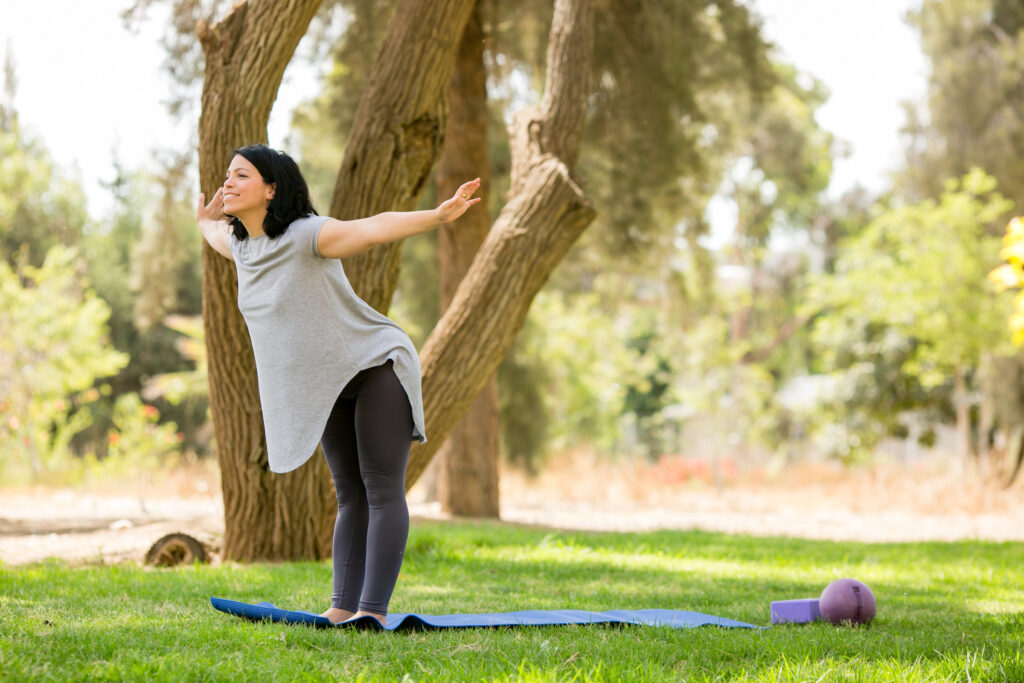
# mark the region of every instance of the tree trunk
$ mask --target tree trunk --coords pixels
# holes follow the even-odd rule
[[[571,169],[576,160],[586,112],[592,47],[593,15],[591,0],[557,0],[549,38],[545,93],[540,106],[519,112],[510,127],[512,162],[510,199],[500,214],[453,299],[421,352],[427,431],[430,441],[412,448],[406,486],[411,488],[443,441],[496,370],[522,324],[534,296],[574,242],[595,216],[592,206],[572,176]]]
[[[204,246],[204,320],[210,363],[210,395],[225,506],[224,557],[238,560],[320,558],[328,556],[335,506],[330,477],[320,456],[292,473],[274,476],[269,472],[253,357],[247,331],[237,307],[236,277],[231,263]],[[443,102],[458,40],[473,0],[451,0],[428,3],[401,0],[375,65],[373,83],[362,98],[331,211],[338,217],[364,216],[387,209],[405,208],[421,188],[440,149],[445,110]],[[232,148],[267,139],[266,125],[286,65],[320,4],[319,0],[252,1],[239,3],[224,20],[211,27],[202,22],[196,29],[207,57],[200,123],[200,181],[208,197],[221,182]],[[388,303],[395,281],[357,263],[349,269],[364,273],[363,283],[374,279],[383,286],[368,298],[379,309]],[[369,265],[390,264],[393,256],[375,260],[371,255]]]
[[[321,457],[286,475],[274,475],[269,472],[253,355],[246,327],[237,307],[237,284],[233,264],[203,244],[203,315],[209,360],[210,403],[220,467],[225,514],[224,557],[237,560],[326,557],[329,553],[330,520],[324,504],[331,500],[331,484]],[[319,0],[255,1],[237,4],[228,16],[212,27],[202,22],[196,28],[207,59],[199,129],[199,168],[201,188],[209,198],[221,183],[233,148],[267,139],[267,120],[286,66],[320,4]],[[318,501],[312,507],[301,501]]]
[[[971,462],[969,399],[968,390],[966,380],[962,366],[956,365],[954,371],[954,400],[955,408],[958,457],[965,466]]]
[[[499,460],[499,410],[496,378],[492,376],[439,451],[438,496],[444,512],[456,515],[497,518],[499,514],[498,468]],[[486,72],[484,61],[484,35],[480,2],[476,3],[462,36],[449,90],[450,111],[446,128],[445,143],[436,175],[439,198],[451,197],[463,181],[479,176],[485,193],[490,187],[489,163],[486,134],[487,111]],[[469,212],[453,224],[440,226],[438,256],[440,271],[441,311],[448,307],[491,226],[485,202],[477,209]]]

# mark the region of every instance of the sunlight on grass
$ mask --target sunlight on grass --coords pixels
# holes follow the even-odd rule
[[[455,589],[451,587],[428,585],[419,585],[407,589],[406,592],[420,597],[435,596],[448,596],[454,593]]]
[[[673,608],[699,611],[765,625],[771,599],[814,596],[837,574],[851,574],[869,582],[879,599],[879,617],[868,628],[838,628],[825,624],[749,630],[587,626],[377,634],[248,623],[214,611],[207,600],[213,595],[246,601],[270,600],[285,608],[318,610],[330,598],[330,561],[248,565],[201,566],[154,570],[127,565],[72,568],[53,562],[16,569],[0,567],[0,676],[2,680],[94,678],[148,680],[240,680],[248,678],[330,680],[628,680],[875,681],[1024,680],[1023,588],[1015,573],[1024,562],[1024,543],[866,544],[757,538],[698,532],[657,532],[646,534],[559,533],[487,523],[420,524],[413,531],[391,610],[440,614],[535,609]]]
[[[1003,599],[992,599],[965,601],[965,608],[969,611],[981,614],[995,614],[1018,615],[1022,627],[1024,627],[1024,591],[1017,591],[1015,597],[1007,597]]]

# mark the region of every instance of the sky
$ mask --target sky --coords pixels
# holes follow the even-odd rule
[[[109,208],[110,199],[100,182],[112,179],[114,152],[128,168],[144,168],[154,149],[180,149],[193,133],[196,121],[174,123],[165,106],[171,84],[161,68],[164,56],[160,42],[160,16],[156,11],[137,33],[126,30],[119,15],[131,0],[48,0],[44,2],[0,0],[0,55],[9,48],[16,62],[19,83],[15,101],[21,124],[45,143],[57,164],[80,174],[94,218]],[[824,81],[833,95],[819,111],[818,122],[850,145],[850,156],[836,164],[830,195],[837,196],[857,183],[877,192],[888,186],[887,173],[900,161],[899,130],[904,120],[900,100],[924,96],[927,66],[914,31],[903,22],[903,15],[921,0],[749,0],[755,10],[764,17],[766,36],[780,47],[780,57]],[[293,107],[317,93],[318,68],[288,68],[268,127],[271,146],[284,146]]]
[[[818,123],[851,146],[851,156],[836,163],[830,194],[837,196],[857,183],[877,192],[889,185],[887,175],[901,160],[899,131],[905,121],[901,101],[918,100],[925,96],[928,63],[921,51],[918,35],[903,19],[907,12],[920,7],[920,0],[755,0],[754,5],[765,20],[765,31],[769,39],[779,47],[783,59],[823,81],[832,95],[818,111]]]
[[[175,122],[166,109],[171,80],[163,71],[164,51],[161,45],[161,12],[153,10],[137,32],[127,30],[119,16],[132,0],[0,0],[0,58],[10,49],[16,64],[18,84],[15,102],[21,126],[42,140],[59,166],[78,170],[88,197],[90,215],[101,215],[112,203],[101,182],[113,179],[115,153],[128,168],[143,168],[155,149],[181,150],[194,133],[198,120]],[[287,69],[268,128],[270,144],[280,146],[285,142],[292,110],[300,102],[316,94],[318,81],[317,69]]]

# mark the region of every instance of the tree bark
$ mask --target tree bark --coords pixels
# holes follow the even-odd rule
[[[253,355],[247,329],[237,307],[237,283],[233,264],[203,244],[203,315],[209,360],[210,403],[220,467],[225,514],[224,557],[235,560],[321,558],[329,555],[330,519],[323,504],[313,505],[314,514],[295,514],[305,507],[296,501],[331,501],[331,484],[321,457],[286,475],[273,475],[269,472]],[[201,21],[196,30],[207,60],[199,126],[199,168],[201,188],[209,198],[222,181],[232,148],[266,140],[269,114],[287,64],[320,4],[320,0],[293,0],[273,2],[256,0],[236,4],[231,13],[213,27]]]
[[[591,0],[557,0],[549,38],[545,93],[540,106],[518,112],[510,128],[512,160],[511,195],[421,354],[428,443],[412,447],[406,487],[413,485],[443,441],[496,370],[522,325],[532,300],[566,252],[596,215],[590,202],[572,176],[586,113],[593,35],[593,11]]]
[[[446,126],[445,143],[436,174],[438,197],[445,198],[452,196],[462,182],[479,176],[485,193],[490,187],[489,160],[487,150],[487,96],[484,57],[485,38],[482,19],[481,3],[477,1],[462,36],[449,89],[450,111]],[[439,451],[438,496],[443,511],[455,515],[498,518],[499,514],[499,409],[496,377],[492,376]],[[477,209],[469,212],[453,224],[440,226],[438,253],[442,312],[449,306],[475,255],[486,238],[491,224],[485,202]]]

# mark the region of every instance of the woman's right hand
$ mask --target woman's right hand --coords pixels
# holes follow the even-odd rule
[[[223,213],[223,187],[219,187],[209,204],[204,204],[206,196],[202,193],[199,194],[196,218],[198,222],[208,221],[217,222],[226,220]]]
[[[223,213],[223,188],[219,188],[209,203],[205,205],[205,196],[201,192],[198,199],[196,217],[200,230],[206,240],[214,250],[227,258],[232,258],[230,246],[228,237],[231,229]]]

